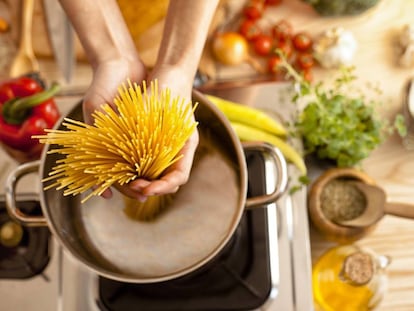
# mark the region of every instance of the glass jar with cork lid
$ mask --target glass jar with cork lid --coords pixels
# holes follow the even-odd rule
[[[366,248],[362,248],[356,245],[343,245],[332,248],[326,252],[318,259],[313,268],[312,283],[315,302],[315,307],[317,311],[365,311],[374,310],[381,302],[386,292],[388,280],[386,273],[386,269],[391,260],[389,256],[379,255],[370,249]]]

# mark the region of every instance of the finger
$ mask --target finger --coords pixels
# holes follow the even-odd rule
[[[86,95],[83,102],[83,112],[84,122],[88,124],[93,124],[94,120],[92,116],[93,113],[99,110],[99,111],[103,111],[103,105],[107,103],[111,103],[112,101],[107,99],[99,93],[94,90],[95,89],[91,89],[87,92],[93,92],[92,95]]]
[[[142,192],[141,188],[137,189],[133,189],[129,184],[125,185],[118,185],[114,186],[118,191],[124,195],[129,197],[140,201],[143,202],[147,200],[148,196]]]
[[[109,188],[105,190],[101,193],[101,197],[106,198],[104,199],[108,199],[112,198],[113,194],[111,188],[110,190]]]
[[[165,194],[174,193],[178,191],[179,187],[187,182],[189,177],[191,165],[191,162],[189,166],[184,163],[178,163],[171,171],[167,173],[159,179],[153,181],[148,185],[141,190],[143,194],[148,196],[155,195],[161,195]]]
[[[183,157],[173,165],[165,171],[164,175],[159,179],[152,182],[149,185],[142,189],[142,193],[146,195],[158,195],[171,193],[175,193],[181,185],[185,184],[188,181],[194,157],[195,150],[198,144],[198,134],[196,133],[192,138],[188,140],[186,144],[182,150]]]
[[[136,179],[128,184],[129,187],[133,190],[138,192],[142,192],[143,189],[147,187],[147,186],[151,184],[151,181],[149,181],[145,179]]]

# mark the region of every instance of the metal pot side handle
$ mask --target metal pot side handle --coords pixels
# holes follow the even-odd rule
[[[8,177],[6,182],[5,193],[6,204],[7,210],[10,216],[15,220],[25,226],[38,227],[42,226],[47,226],[47,222],[44,216],[31,216],[26,214],[20,210],[16,201],[16,189],[19,179],[24,176],[34,172],[38,172],[40,165],[40,161],[38,160],[36,161],[28,162],[20,165],[11,172]]]
[[[287,164],[285,159],[281,151],[276,147],[272,145],[267,143],[257,142],[243,142],[242,144],[244,150],[254,150],[260,152],[269,158],[276,168],[277,176],[275,184],[275,189],[270,193],[259,196],[251,197],[246,199],[246,208],[251,208],[265,205],[273,203],[277,201],[285,192],[287,188],[288,180],[288,173]]]

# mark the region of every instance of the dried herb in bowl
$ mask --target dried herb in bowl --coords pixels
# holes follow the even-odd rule
[[[351,182],[345,179],[333,179],[326,184],[321,193],[321,209],[325,216],[330,220],[337,223],[339,222],[353,219],[361,215],[365,210],[367,203],[365,195]]]

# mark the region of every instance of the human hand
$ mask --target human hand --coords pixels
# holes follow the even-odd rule
[[[176,192],[180,186],[186,183],[189,177],[195,150],[198,144],[198,132],[195,130],[191,137],[189,138],[180,152],[183,157],[166,170],[159,179],[150,181],[142,178],[134,180],[125,185],[113,185],[116,189],[125,195],[143,201],[149,196],[156,195],[162,195]],[[132,79],[130,72],[130,65],[122,68],[122,62],[110,62],[98,66],[94,72],[94,77],[92,83],[85,96],[83,106],[85,122],[92,124],[93,120],[91,114],[105,103],[112,103],[114,98],[118,92],[118,87],[128,79],[139,84],[145,79],[145,72],[144,67],[139,67]],[[157,79],[160,91],[167,87],[172,91],[172,97],[178,96],[190,104],[191,100],[192,82],[192,78],[185,78],[184,74],[173,68],[154,69],[147,79],[148,83],[152,80]],[[112,189],[107,189],[102,194],[103,198],[108,198],[112,197]]]
[[[138,59],[132,62],[124,59],[120,59],[99,63],[97,66],[93,67],[93,78],[90,86],[85,94],[83,102],[83,109],[84,121],[89,124],[93,124],[94,121],[91,113],[101,109],[104,104],[108,104],[113,105],[114,99],[118,93],[118,87],[124,83],[128,79],[139,84],[146,78],[146,69],[143,63]],[[130,190],[128,185],[126,186],[115,186],[121,193],[134,198],[141,198],[141,194],[135,190]],[[102,193],[102,197],[107,198],[112,198],[112,189],[107,189]]]
[[[83,102],[83,113],[85,122],[89,124],[93,124],[93,120],[92,113],[96,110],[100,110],[103,105],[107,103],[112,105],[114,99],[118,93],[118,87],[124,83],[128,79],[139,84],[146,78],[146,69],[143,63],[138,59],[132,62],[124,59],[117,60],[113,60],[101,63],[94,68],[92,82],[85,94]]]
[[[143,201],[149,196],[156,195],[163,195],[176,192],[180,187],[187,182],[189,178],[194,156],[199,140],[198,132],[196,129],[190,138],[189,138],[180,152],[183,156],[180,160],[176,162],[165,171],[160,178],[152,181],[142,179],[138,179],[131,182],[126,187],[122,187],[121,191],[129,196],[137,199]],[[148,78],[148,82],[157,79],[159,88],[159,91],[168,87],[171,91],[172,98],[178,96],[183,99],[189,104],[191,103],[191,97],[193,77],[189,77],[175,67],[156,67],[150,74]]]

